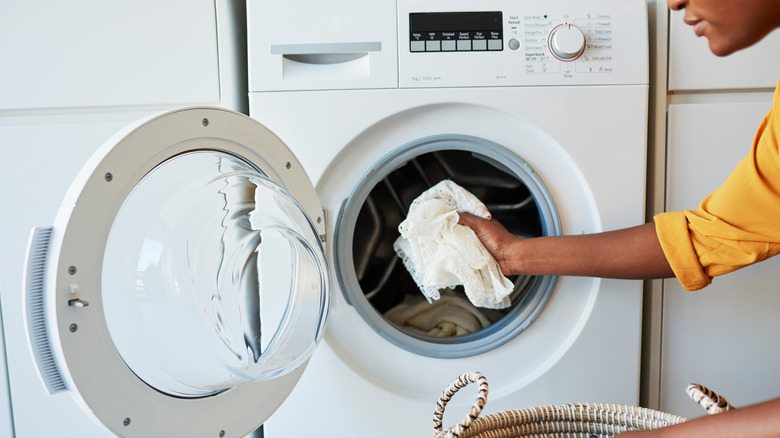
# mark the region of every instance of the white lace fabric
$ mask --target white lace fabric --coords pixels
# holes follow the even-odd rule
[[[406,218],[399,226],[400,236],[394,244],[394,249],[429,302],[440,299],[440,289],[463,285],[466,295],[474,306],[495,309],[505,308],[511,305],[509,295],[513,290],[513,285],[501,272],[495,259],[482,244],[472,229],[458,224],[458,211],[464,211],[489,219],[490,214],[486,207],[476,196],[449,180],[443,180],[426,191],[413,201]]]

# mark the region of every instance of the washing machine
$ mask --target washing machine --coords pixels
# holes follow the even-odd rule
[[[72,180],[53,222],[33,229],[29,237],[17,325],[29,340],[28,362],[46,390],[79,423],[58,425],[61,435],[79,435],[86,418],[117,436],[241,437],[263,424],[265,436],[366,434],[388,436],[428,433],[432,408],[442,388],[463,371],[482,370],[492,384],[488,411],[571,401],[599,401],[634,404],[638,402],[641,282],[552,276],[513,276],[512,306],[499,310],[459,305],[477,325],[447,337],[436,336],[413,321],[388,316],[406,304],[436,323],[443,316],[430,310],[391,248],[411,200],[440,180],[451,179],[476,194],[512,232],[525,237],[598,232],[642,223],[644,216],[648,73],[646,4],[642,1],[485,2],[380,0],[328,2],[249,2],[247,6],[251,118],[222,108],[197,106],[164,111],[125,126],[88,158]],[[464,303],[462,289],[443,291],[447,299]],[[472,402],[469,396],[450,405],[456,411]],[[444,418],[454,423],[465,411]]]
[[[405,309],[420,319],[448,317],[415,314],[427,305],[392,247],[412,199],[442,179],[452,179],[484,200],[492,214],[514,233],[523,236],[591,233],[644,223],[648,73],[646,3],[641,1],[594,1],[582,2],[383,0],[363,2],[248,2],[250,114],[278,135],[298,157],[314,183],[323,207],[332,282],[331,311],[323,341],[288,399],[263,427],[267,437],[354,434],[376,436],[411,436],[429,427],[432,396],[461,372],[480,369],[492,384],[487,409],[496,411],[579,400],[638,404],[641,282],[569,277],[513,277],[512,307],[499,311],[479,310],[487,321],[473,332],[444,338],[432,336],[426,325],[397,317]],[[450,423],[459,419],[473,400],[466,395],[453,411]]]

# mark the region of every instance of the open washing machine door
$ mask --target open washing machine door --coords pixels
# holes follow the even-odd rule
[[[315,190],[295,156],[273,133],[252,118],[221,108],[186,108],[151,117],[126,127],[96,152],[72,183],[52,227],[33,229],[26,268],[26,316],[31,348],[44,384],[51,393],[70,391],[86,413],[121,437],[242,437],[262,424],[290,393],[323,334],[329,304],[328,275],[323,245],[325,225]]]

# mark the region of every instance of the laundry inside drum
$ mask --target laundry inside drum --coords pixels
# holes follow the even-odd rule
[[[443,180],[449,179],[478,197],[487,207],[491,214],[513,234],[523,237],[535,237],[555,233],[559,222],[549,194],[538,176],[518,157],[515,163],[504,159],[505,150],[497,145],[471,144],[474,140],[466,139],[466,148],[436,150],[415,154],[413,150],[400,160],[390,160],[383,165],[388,169],[382,178],[371,182],[372,186],[356,216],[352,244],[352,260],[360,294],[375,315],[362,315],[367,319],[379,315],[399,333],[391,335],[392,341],[417,352],[428,354],[426,344],[450,346],[465,343],[472,345],[469,350],[443,355],[466,356],[504,342],[526,328],[539,314],[551,295],[555,280],[548,277],[508,276],[515,288],[510,296],[511,306],[500,310],[474,307],[468,300],[462,286],[442,290],[440,300],[429,303],[394,250],[392,245],[399,236],[398,225],[406,218],[410,204],[423,192]],[[405,345],[404,336],[413,339],[412,349]],[[456,138],[456,144],[462,148],[462,139]],[[474,343],[484,345],[473,350]],[[452,139],[445,139],[448,145]]]

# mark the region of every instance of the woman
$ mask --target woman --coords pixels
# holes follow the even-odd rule
[[[760,261],[780,253],[780,83],[775,93],[773,108],[758,129],[751,152],[739,164],[723,186],[704,199],[698,209],[658,214],[651,223],[626,229],[590,235],[560,236],[520,239],[510,234],[500,223],[461,212],[459,223],[471,227],[496,259],[504,274],[553,275],[572,275],[640,279],[676,277],[687,290],[696,290],[708,285],[712,278]],[[780,3],[776,0],[668,0],[671,10],[685,10],[685,23],[692,25],[695,35],[707,37],[711,52],[719,56],[725,56],[754,44],[780,26]],[[713,416],[698,418],[682,424],[652,431],[624,433],[620,436],[656,436],[759,437],[780,436],[780,398]]]

